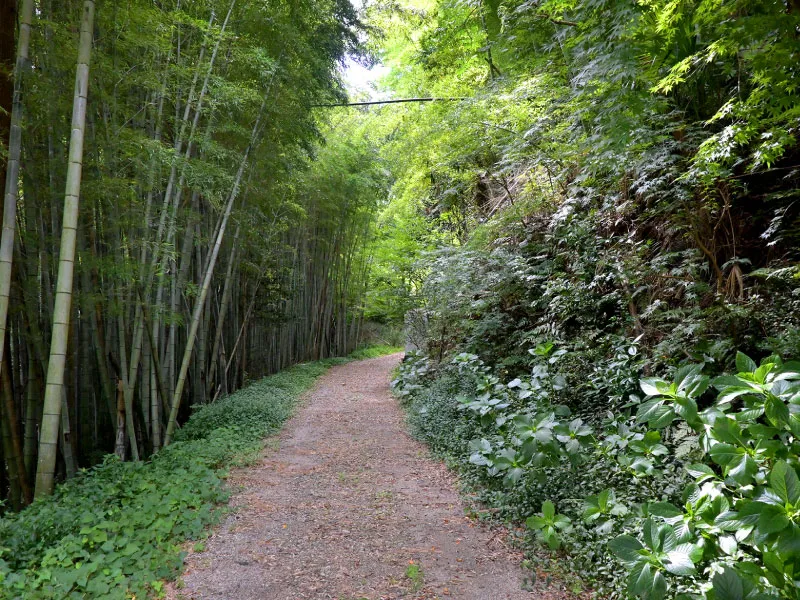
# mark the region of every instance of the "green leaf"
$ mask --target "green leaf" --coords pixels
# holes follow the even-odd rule
[[[750,373],[756,371],[758,367],[754,361],[742,352],[737,352],[736,359],[736,368],[739,373]]]
[[[657,571],[654,575],[651,590],[645,597],[649,600],[663,600],[667,591],[667,584],[666,580],[661,572]]]
[[[720,548],[724,553],[728,555],[732,555],[737,551],[738,545],[736,538],[732,535],[725,536],[718,537],[718,543]]]
[[[742,455],[744,451],[729,444],[719,443],[710,447],[709,453],[714,461],[716,463],[722,466],[726,466],[735,460],[739,459]]]
[[[638,422],[647,422],[651,427],[662,428],[670,424],[675,419],[675,412],[670,406],[665,404],[663,399],[659,398],[654,398],[641,404],[637,412],[636,418]]]
[[[800,500],[800,480],[795,470],[789,464],[784,461],[779,461],[774,465],[769,477],[770,484],[773,489],[783,501],[792,505],[797,505]]]
[[[789,424],[790,415],[789,410],[785,403],[779,398],[772,395],[768,395],[764,406],[766,414],[771,423],[777,427],[782,427]]]
[[[796,557],[800,552],[800,527],[794,524],[790,525],[792,526],[783,531],[778,538],[777,551],[782,554],[788,557]]]
[[[651,565],[644,561],[635,564],[631,569],[628,579],[628,590],[630,594],[636,596],[648,594],[653,587],[654,579],[654,574]]]
[[[525,472],[523,468],[519,467],[513,467],[507,471],[505,476],[505,480],[513,485],[517,484],[522,477],[524,476]]]
[[[741,579],[731,567],[725,567],[723,571],[714,575],[712,579],[712,583],[715,600],[744,600],[744,591]]]
[[[733,479],[742,485],[746,485],[750,483],[753,477],[759,469],[753,458],[748,454],[742,454],[739,459],[734,459],[728,466],[728,475]]]
[[[527,518],[526,522],[526,526],[530,529],[538,530],[542,529],[547,525],[547,521],[539,516],[535,515]]]
[[[629,535],[620,535],[609,542],[609,548],[613,554],[625,564],[630,566],[638,562],[642,557],[641,551],[644,547],[637,539]]]
[[[781,531],[787,527],[791,522],[786,514],[786,510],[783,506],[769,505],[762,505],[758,521],[758,531],[763,534],[767,535]]]
[[[754,393],[754,389],[747,387],[740,387],[736,388],[727,388],[717,397],[717,405],[721,405],[729,403],[740,396]]]
[[[651,519],[647,519],[644,523],[643,529],[644,539],[644,543],[651,549],[656,552],[663,551],[667,552],[675,548],[677,542],[674,530],[668,525],[659,525]]]
[[[609,500],[612,496],[613,491],[609,488],[606,488],[597,495],[596,500],[597,504],[601,510],[606,511],[608,507]]]
[[[695,567],[690,554],[687,549],[682,547],[675,550],[668,552],[666,558],[664,565],[667,571],[676,575],[685,576],[692,575],[696,573]]]
[[[650,378],[644,378],[640,380],[640,387],[645,394],[649,396],[659,396],[669,389],[669,385],[665,380],[658,378],[652,377]]]
[[[571,520],[564,515],[557,515],[553,521],[554,526],[559,529],[565,529],[570,526]]]
[[[651,514],[664,518],[672,518],[682,516],[683,512],[672,504],[667,502],[658,502],[649,504],[649,510]]]
[[[545,519],[552,521],[555,514],[555,506],[551,501],[547,500],[542,504],[542,512]]]
[[[717,477],[716,475],[711,467],[707,465],[703,464],[693,464],[686,467],[687,472],[698,481],[703,481],[709,478]]]

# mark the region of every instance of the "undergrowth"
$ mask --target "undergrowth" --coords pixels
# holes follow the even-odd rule
[[[59,487],[53,496],[39,500],[20,513],[0,518],[0,598],[116,600],[160,595],[164,581],[178,576],[185,555],[180,546],[183,541],[201,538],[220,517],[229,494],[223,484],[225,469],[251,457],[262,448],[264,437],[276,431],[291,414],[298,398],[331,366],[349,359],[331,359],[297,366],[265,378],[213,404],[198,407],[173,442],[147,462],[119,462],[114,455]],[[365,348],[358,356],[379,352]]]
[[[357,350],[350,354],[350,357],[356,360],[375,358],[386,355],[402,352],[403,348],[399,346],[384,345],[380,345],[368,346]]]
[[[433,363],[422,354],[409,354],[392,386],[407,408],[412,431],[458,470],[467,490],[504,520],[528,525],[528,540],[546,546],[566,573],[579,575],[601,597],[637,596],[645,600],[681,599],[686,600],[795,600],[798,596],[797,575],[800,558],[800,479],[797,474],[800,426],[800,363],[783,361],[775,355],[764,358],[760,365],[739,352],[733,371],[718,377],[707,377],[705,363],[688,364],[671,372],[667,379],[650,377],[639,380],[640,394],[630,394],[630,403],[614,412],[598,413],[592,418],[579,418],[562,402],[564,377],[559,374],[559,364],[569,356],[548,343],[531,351],[538,358],[530,376],[505,382],[475,355],[460,353],[448,363]]]

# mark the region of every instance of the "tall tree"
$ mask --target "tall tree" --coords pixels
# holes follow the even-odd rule
[[[83,148],[88,96],[89,74],[93,35],[95,4],[93,0],[85,0],[82,13],[73,103],[72,123],[62,225],[62,232],[50,351],[47,374],[35,491],[36,498],[53,492],[59,426],[61,422],[62,399],[67,348],[68,344],[73,287],[74,262],[77,236],[80,190],[83,165]]]
[[[2,369],[10,294],[14,243],[22,142],[22,80],[29,61],[30,33],[33,9],[33,0],[23,0],[21,7],[16,59],[13,71],[12,99],[10,117],[7,122],[9,136],[8,155],[3,175],[0,179],[4,190],[2,233],[0,237],[0,369]],[[15,2],[11,0],[3,0],[0,4],[0,73],[0,136],[5,140],[6,124],[3,114],[6,109],[4,100],[7,96],[8,82],[2,68],[7,64],[4,58],[13,46],[15,17]]]

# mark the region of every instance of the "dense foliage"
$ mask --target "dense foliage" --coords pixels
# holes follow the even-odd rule
[[[392,304],[370,303],[368,310],[387,320],[406,318],[410,341],[421,351],[405,364],[396,383],[417,433],[461,470],[472,490],[504,517],[527,524],[532,534],[598,593],[653,598],[680,595],[723,599],[797,597],[797,565],[797,366],[778,357],[800,357],[797,295],[798,102],[797,98],[800,9],[794,2],[564,2],[423,1],[374,4],[370,17],[388,33],[376,45],[390,71],[381,85],[397,95],[447,97],[451,100],[404,108],[384,108],[368,116],[394,175],[391,202],[382,213],[378,255],[396,268],[375,271],[374,290],[388,289]]]
[[[456,464],[485,501],[501,509],[506,517],[523,521],[553,550],[566,546],[572,568],[602,593],[626,590],[644,598],[662,599],[667,593],[714,598],[796,598],[798,560],[800,481],[796,472],[800,426],[800,363],[784,363],[777,357],[769,357],[759,366],[743,354],[738,355],[736,374],[710,378],[702,374],[702,365],[688,365],[676,371],[671,381],[651,377],[641,380],[642,398],[632,398],[631,411],[608,412],[604,418],[582,419],[558,401],[565,382],[557,367],[566,354],[550,345],[535,348],[536,361],[531,377],[504,383],[474,355],[460,354],[436,372],[422,355],[412,356],[402,367],[394,389],[408,404],[411,422],[419,435]],[[716,401],[707,401],[711,385],[716,391]],[[615,554],[626,570],[611,559]]]
[[[12,0],[3,3],[0,36],[0,190],[6,184],[0,263],[0,466],[0,511],[19,509],[37,496],[113,451],[122,459],[144,459],[169,442],[177,423],[189,417],[189,406],[213,401],[260,377],[301,361],[347,354],[361,343],[374,214],[386,194],[386,174],[372,146],[349,139],[360,124],[313,107],[345,98],[339,68],[348,56],[361,61],[365,56],[358,40],[365,28],[348,0],[238,2],[234,0],[105,2]],[[38,482],[43,457],[48,459],[47,481]]]

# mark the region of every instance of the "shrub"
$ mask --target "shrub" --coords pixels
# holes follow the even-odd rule
[[[529,377],[504,383],[476,355],[460,354],[433,370],[425,357],[413,356],[402,366],[394,386],[405,402],[414,431],[457,466],[479,498],[513,521],[526,520],[532,531],[552,549],[565,548],[564,563],[590,581],[598,594],[617,596],[626,592],[650,600],[679,596],[715,600],[797,598],[800,564],[800,480],[797,474],[800,449],[800,363],[784,363],[774,355],[758,364],[739,353],[736,374],[710,378],[703,374],[703,363],[678,368],[670,379],[646,378],[639,383],[646,398],[632,397],[626,408],[592,419],[576,418],[567,406],[558,403],[567,381],[553,368],[565,354],[546,344],[531,352],[538,358]],[[625,380],[628,372],[627,359],[619,358]]]

